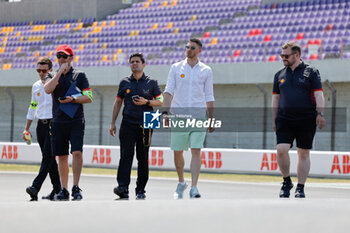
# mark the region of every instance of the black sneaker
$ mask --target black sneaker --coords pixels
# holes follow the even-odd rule
[[[128,199],[129,197],[128,190],[126,188],[117,186],[117,187],[114,188],[114,193],[120,197],[120,199]]]
[[[145,192],[143,191],[138,191],[136,194],[136,200],[145,200],[146,198]]]
[[[56,192],[55,190],[52,190],[51,193],[45,196],[42,196],[42,199],[51,200],[52,201],[53,200],[55,195],[59,193],[60,192]]]
[[[80,191],[83,191],[77,186],[79,185],[74,185],[72,188],[72,195],[73,199],[71,200],[76,201],[81,200],[83,199],[82,195]]]
[[[37,201],[38,199],[38,195],[37,197],[38,192],[36,188],[32,186],[30,186],[26,188],[26,192],[30,195],[31,199],[30,201]]]
[[[59,193],[55,195],[53,200],[56,201],[69,201],[69,193],[64,187]]]
[[[297,187],[295,191],[295,198],[305,198],[305,196],[304,189],[300,187]]]
[[[281,188],[279,196],[281,197],[279,198],[289,198],[290,194],[290,191],[293,187],[293,183],[290,183],[285,181],[281,184],[283,184]]]

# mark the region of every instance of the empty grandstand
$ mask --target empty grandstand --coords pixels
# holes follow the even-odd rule
[[[38,58],[42,56],[48,56],[55,60],[54,53],[56,47],[60,44],[70,44],[77,52],[75,58],[75,66],[104,66],[127,65],[126,59],[131,52],[142,51],[148,59],[148,64],[155,65],[168,65],[184,57],[183,46],[188,37],[202,37],[207,49],[201,55],[205,63],[266,62],[280,61],[279,53],[281,44],[289,40],[297,40],[304,48],[303,59],[308,60],[335,58],[349,58],[350,3],[345,0],[318,0],[271,4],[265,4],[260,0],[241,0],[237,1],[223,0],[213,1],[185,0],[181,1],[175,0],[169,1],[154,0],[131,4],[130,8],[122,9],[116,14],[107,16],[106,20],[96,21],[92,18],[85,18],[65,20],[42,20],[27,22],[5,23],[0,24],[0,56],[2,69],[33,68]]]

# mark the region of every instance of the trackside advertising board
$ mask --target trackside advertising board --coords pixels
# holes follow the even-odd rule
[[[207,148],[202,150],[201,155],[201,170],[210,172],[225,173],[280,174],[277,162],[277,155],[275,150],[260,150]],[[350,178],[350,152],[311,151],[311,166],[310,175],[317,176]],[[30,145],[23,143],[16,143],[0,142],[0,148],[1,152],[0,163],[34,163],[39,164],[42,158],[40,149],[38,144],[34,143]],[[102,146],[86,145],[83,149],[83,154],[84,166],[114,168],[118,166],[120,155],[120,151],[119,146]],[[151,147],[149,154],[149,165],[151,169],[168,170],[174,170],[173,153],[170,148],[164,147]],[[297,156],[296,151],[290,151],[291,165],[291,173],[296,174],[297,160]],[[191,155],[190,151],[184,151],[185,163],[185,169],[189,170]],[[136,155],[133,162],[133,169],[137,166]],[[69,156],[70,164],[73,156]]]

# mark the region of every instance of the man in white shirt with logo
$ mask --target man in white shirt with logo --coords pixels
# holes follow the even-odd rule
[[[212,71],[210,67],[199,61],[198,57],[202,49],[202,44],[200,40],[195,38],[191,38],[186,45],[186,52],[187,58],[177,63],[173,64],[169,72],[167,84],[164,92],[163,113],[163,117],[169,121],[168,114],[171,106],[173,112],[178,116],[191,117],[192,113],[197,116],[191,118],[203,118],[208,117],[213,120],[214,105],[213,84]],[[172,130],[171,137],[171,149],[174,150],[174,160],[179,182],[176,190],[174,194],[174,199],[183,199],[183,193],[188,186],[184,179],[184,162],[183,151],[191,148],[192,157],[190,167],[191,171],[192,185],[190,192],[190,198],[200,198],[201,196],[197,187],[201,164],[201,160],[200,153],[203,146],[206,134],[205,130],[188,129],[182,130]],[[213,132],[215,129],[209,125],[208,132]],[[199,115],[198,113],[204,113]],[[195,108],[198,110],[193,110]]]
[[[37,195],[48,173],[49,174],[53,188],[52,192],[48,196],[44,196],[41,198],[46,199],[53,200],[54,195],[58,193],[61,189],[57,163],[52,153],[51,145],[50,128],[52,116],[52,98],[50,94],[46,94],[44,90],[45,79],[49,71],[52,71],[52,61],[48,58],[41,58],[37,64],[37,69],[40,79],[33,84],[32,91],[31,103],[28,110],[26,124],[22,136],[25,141],[25,134],[30,133],[29,129],[35,116],[38,119],[37,128],[36,127],[37,138],[42,154],[42,161],[39,173],[32,183],[32,186],[27,187],[26,191],[31,197],[31,201],[37,201]]]

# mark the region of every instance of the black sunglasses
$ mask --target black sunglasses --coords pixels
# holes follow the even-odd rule
[[[195,50],[197,48],[194,46],[186,46],[186,50],[187,49]]]
[[[66,59],[70,56],[66,54],[57,54],[56,56],[59,60],[62,56],[62,58]]]
[[[49,71],[46,69],[37,69],[36,71],[39,73],[46,73]]]
[[[288,59],[289,57],[290,56],[296,54],[296,52],[289,54],[280,54],[280,57],[283,59],[284,58]]]

